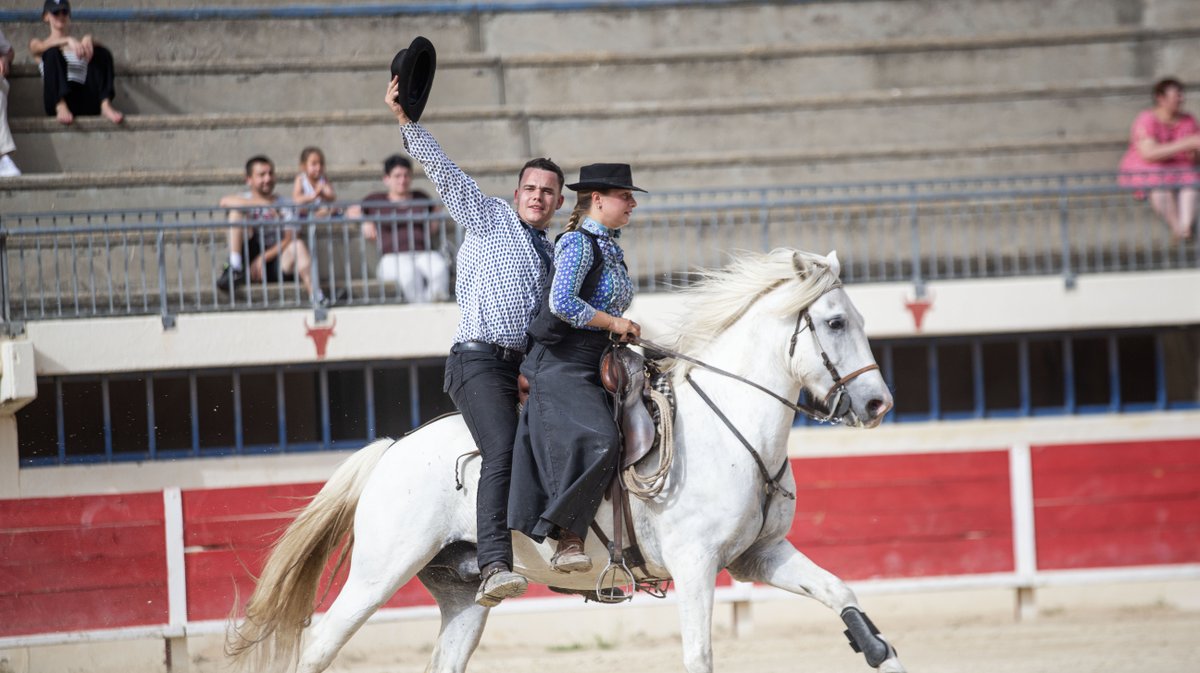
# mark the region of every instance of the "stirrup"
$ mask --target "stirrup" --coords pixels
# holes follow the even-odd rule
[[[608,604],[615,604],[631,600],[636,587],[636,580],[622,558],[616,566],[611,559],[597,577],[595,594],[598,602]]]

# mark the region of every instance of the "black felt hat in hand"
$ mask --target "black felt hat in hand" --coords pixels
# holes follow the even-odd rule
[[[642,192],[647,191],[633,185],[630,165],[622,163],[597,163],[581,167],[579,182],[567,185],[570,190],[581,191],[588,189],[627,189]]]
[[[395,56],[391,64],[391,75],[399,78],[397,101],[410,121],[418,121],[424,109],[431,91],[436,67],[436,52],[431,42],[423,36],[417,36],[408,48],[400,50]]]

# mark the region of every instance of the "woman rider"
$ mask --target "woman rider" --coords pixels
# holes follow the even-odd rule
[[[530,383],[530,394],[520,418],[514,447],[508,525],[540,543],[548,536],[559,541],[551,565],[560,572],[584,572],[592,567],[582,543],[619,461],[619,433],[612,416],[609,399],[599,380],[599,362],[613,334],[623,338],[640,335],[640,325],[622,316],[633,298],[634,291],[617,238],[637,204],[632,192],[645,191],[633,185],[628,164],[592,164],[581,168],[579,182],[566,186],[577,193],[577,202],[567,225],[556,245],[554,275],[546,299],[529,329],[532,346],[520,369]]]

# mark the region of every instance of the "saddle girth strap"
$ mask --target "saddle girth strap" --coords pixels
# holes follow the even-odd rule
[[[612,404],[612,417],[617,430],[618,446],[613,475],[610,484],[610,491],[609,495],[612,502],[614,532],[612,544],[609,549],[610,562],[614,565],[619,565],[623,563],[623,555],[621,515],[621,500],[622,496],[620,475],[620,471],[624,450],[624,441],[621,422],[622,406],[621,402],[625,387],[628,382],[621,367],[615,367],[618,373],[615,388],[610,393]],[[606,356],[612,353],[614,346],[610,344],[606,351]]]
[[[630,501],[630,496],[627,490],[621,489],[622,495],[622,506],[624,513],[624,521],[629,537],[629,546],[626,551],[628,555],[628,562],[635,569],[641,571],[643,577],[650,578],[651,576],[646,566],[646,562],[639,545],[633,520]]]
[[[614,475],[610,483],[610,495],[612,502],[614,532],[610,553],[610,559],[613,565],[619,565],[623,563],[623,527],[621,521],[622,506],[621,502],[625,495],[622,491],[618,472]],[[617,469],[619,473],[619,460]]]

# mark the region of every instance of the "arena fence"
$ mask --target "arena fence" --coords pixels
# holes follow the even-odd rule
[[[1018,615],[1033,615],[1038,586],[1200,578],[1200,480],[1200,437],[1070,445],[1015,445],[997,449],[792,459],[797,492],[796,516],[788,538],[819,564],[850,582],[859,594],[978,588],[1013,589]],[[0,501],[0,609],[21,619],[0,622],[0,649],[98,640],[164,639],[175,671],[187,669],[187,637],[221,632],[237,595],[247,597],[270,544],[319,483],[240,488],[204,489]],[[747,628],[753,603],[785,596],[779,589],[734,582],[722,574],[716,600],[732,607],[737,631]],[[373,621],[425,619],[437,615],[431,597],[415,580],[400,589]],[[563,597],[533,586],[528,595],[497,607],[499,614],[576,609],[585,605],[578,597]],[[629,606],[591,608],[617,610],[643,606],[655,599],[639,594]]]
[[[1058,274],[1070,286],[1079,274],[1193,268],[1200,262],[1200,245],[1194,240],[1176,244],[1148,206],[1108,173],[909,182],[887,182],[671,192],[645,196],[622,240],[631,273],[641,291],[667,291],[690,284],[702,269],[725,265],[731,252],[787,246],[822,252],[839,250],[846,283],[911,281],[919,289],[933,280]],[[463,233],[442,211],[373,217],[381,232],[373,241],[363,236],[362,220],[344,216],[345,202],[322,217],[294,208],[278,208],[273,220],[237,225],[244,258],[254,253],[250,241],[295,236],[313,255],[308,279],[274,270],[224,293],[216,285],[229,254],[230,227],[225,209],[206,208],[27,213],[0,217],[0,319],[11,334],[29,320],[160,314],[166,327],[181,313],[309,307],[321,314],[328,302],[347,306],[447,299],[452,293],[454,256]],[[394,280],[382,279],[380,239],[395,236],[399,249],[428,251],[405,255]]]

